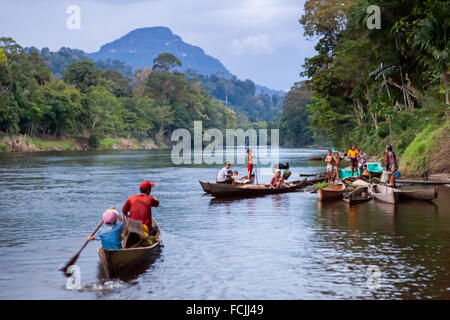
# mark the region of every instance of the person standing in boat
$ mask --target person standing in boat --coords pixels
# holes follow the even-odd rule
[[[328,183],[332,183],[334,179],[333,180],[334,176],[334,158],[332,154],[332,150],[328,150],[328,153],[324,161],[325,161],[327,165],[326,172],[327,170]]]
[[[104,249],[113,250],[122,249],[121,236],[124,226],[122,219],[119,215],[118,211],[113,208],[110,208],[103,213],[103,223],[104,223],[95,236],[88,237],[87,241],[99,240],[102,242],[102,246]]]
[[[338,182],[342,182],[342,181],[339,175],[340,157],[339,152],[335,152],[333,157],[334,159],[334,168],[333,183],[337,178]]]
[[[129,217],[134,220],[139,220],[148,227],[149,233],[150,235],[154,235],[156,233],[156,229],[152,227],[152,212],[151,207],[159,207],[159,201],[157,198],[150,195],[151,189],[155,184],[146,180],[140,184],[140,194],[133,195],[128,199],[122,209],[123,214]]]
[[[354,172],[356,169],[356,174],[357,178],[359,176],[357,159],[358,151],[356,148],[356,145],[353,144],[349,150],[347,155],[350,159],[351,163],[351,167],[352,177],[354,176]]]
[[[387,168],[391,173],[389,180],[389,186],[391,187],[395,187],[396,182],[395,181],[395,173],[398,169],[398,165],[396,156],[393,150],[393,149],[392,145],[388,144],[386,148],[387,158]]]
[[[224,167],[217,173],[216,178],[216,183],[229,184],[231,184],[233,180],[232,179],[232,171],[231,173],[229,172],[230,166],[231,166],[229,162],[226,162]]]
[[[248,148],[246,158],[247,162],[248,174],[247,179],[250,180],[252,175],[253,167],[253,158],[251,154],[251,150],[249,149]]]
[[[364,165],[367,164],[367,156],[364,152],[363,149],[360,149],[358,155],[358,169],[361,170],[362,170]]]

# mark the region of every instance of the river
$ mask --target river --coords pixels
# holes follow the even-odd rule
[[[204,194],[197,180],[212,181],[220,166],[171,165],[170,151],[86,151],[82,152],[1,153],[0,159],[0,299],[407,299],[450,298],[450,188],[441,187],[438,199],[433,202],[405,202],[395,206],[372,201],[349,208],[345,201],[319,204],[317,194],[301,192],[230,201],[217,201]],[[124,278],[111,280],[104,277],[97,254],[98,242],[89,243],[77,262],[81,273],[81,289],[66,288],[67,278],[57,269],[75,254],[100,221],[102,212],[110,206],[121,208],[128,196],[137,193],[139,184],[144,179],[154,181],[156,185],[152,192],[162,204],[152,211],[162,230],[163,244],[160,251]],[[293,181],[302,172],[323,172],[322,163],[307,162],[307,158],[324,151],[307,149],[280,149],[280,161],[290,161]],[[368,288],[368,266],[380,269],[378,288]],[[235,168],[243,174],[247,169],[241,164]]]

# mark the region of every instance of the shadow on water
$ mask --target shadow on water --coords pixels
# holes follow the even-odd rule
[[[98,264],[98,270],[97,275],[100,282],[104,282],[110,280],[120,280],[126,282],[131,282],[136,279],[143,274],[147,272],[154,263],[161,258],[162,249],[161,246],[154,249],[147,257],[137,263],[132,265],[125,269],[119,274],[111,274],[109,277],[102,263],[100,261]]]

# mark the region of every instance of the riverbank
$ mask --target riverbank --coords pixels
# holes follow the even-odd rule
[[[121,138],[107,137],[100,139],[95,143],[96,147],[93,147],[88,138],[84,137],[60,138],[56,138],[52,136],[36,137],[32,137],[25,135],[18,135],[12,136],[8,135],[0,136],[0,152],[28,152],[51,151],[66,151],[89,150],[142,150],[163,149],[167,149],[168,145],[162,141],[155,142],[153,139],[147,139],[139,140],[132,138]]]

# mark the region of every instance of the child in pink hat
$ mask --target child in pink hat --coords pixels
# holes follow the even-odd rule
[[[96,240],[102,240],[102,248],[111,250],[122,249],[121,236],[124,226],[121,218],[118,212],[115,208],[111,208],[103,212],[103,221],[104,223],[100,229],[94,237],[89,237],[88,239],[89,241]]]

